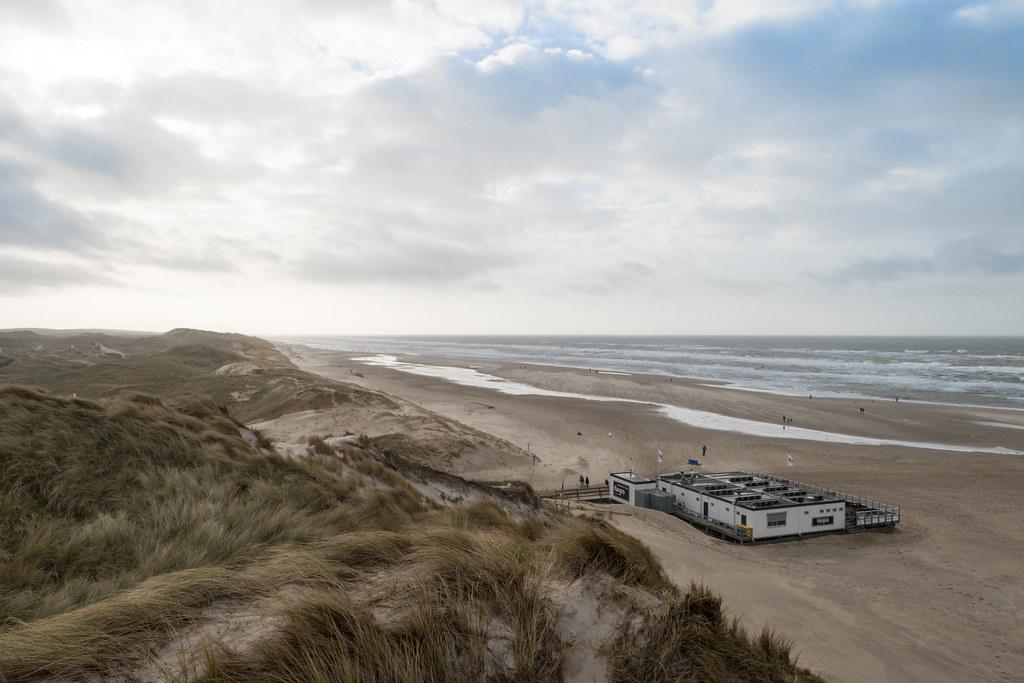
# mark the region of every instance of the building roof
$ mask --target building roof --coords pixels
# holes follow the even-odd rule
[[[632,472],[620,472],[618,473],[610,473],[610,476],[634,484],[654,483],[656,481],[640,474]]]
[[[660,476],[658,480],[692,491],[731,503],[735,506],[750,510],[758,510],[838,503],[845,503],[843,499],[816,491],[811,492],[793,482],[778,478],[769,478],[744,472],[729,472],[708,474],[679,472]]]

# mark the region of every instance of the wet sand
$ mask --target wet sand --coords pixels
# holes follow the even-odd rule
[[[681,586],[693,579],[711,584],[749,627],[773,626],[792,638],[804,664],[836,680],[1024,680],[1024,515],[1020,507],[1020,486],[1024,479],[1024,456],[786,439],[782,434],[781,415],[791,417],[796,427],[878,438],[1024,451],[1024,412],[903,402],[790,397],[705,386],[706,382],[645,375],[616,375],[576,369],[416,357],[414,362],[473,367],[485,373],[549,390],[655,402],[777,424],[780,439],[700,428],[668,418],[649,404],[510,394],[352,361],[353,355],[290,346],[290,356],[304,369],[393,394],[529,449],[540,458],[533,468],[517,458],[508,462],[465,462],[456,467],[465,476],[524,478],[540,489],[574,485],[580,473],[602,483],[609,471],[632,469],[654,474],[658,447],[666,453],[662,471],[681,469],[707,445],[704,471],[740,469],[771,472],[901,505],[903,522],[896,532],[821,537],[792,542],[741,548],[706,537],[679,520],[658,513],[618,508],[614,522],[648,544]],[[786,467],[786,455],[792,453],[795,466]]]

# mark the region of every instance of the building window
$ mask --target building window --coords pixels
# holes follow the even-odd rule
[[[812,522],[812,526],[823,526],[832,525],[834,520],[834,516],[825,516],[813,518]]]
[[[741,524],[745,526],[747,525],[747,518],[745,514],[742,514],[741,517]]]
[[[786,526],[786,521],[787,513],[783,512],[777,513],[767,513],[767,526],[771,527]]]

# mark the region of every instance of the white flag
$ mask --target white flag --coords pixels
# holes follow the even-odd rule
[[[659,464],[663,463],[663,450],[659,448],[657,451],[657,456],[658,462]]]
[[[787,454],[787,466],[792,467],[794,462],[792,454]]]

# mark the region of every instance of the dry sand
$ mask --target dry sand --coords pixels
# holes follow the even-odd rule
[[[532,469],[524,458],[461,464],[463,475],[478,467],[490,480],[497,476],[529,480],[538,488],[572,486],[580,473],[601,484],[610,471],[631,468],[654,474],[656,448],[665,450],[664,470],[680,469],[706,445],[705,471],[744,469],[773,472],[899,504],[904,520],[897,532],[839,535],[752,547],[738,547],[706,537],[679,520],[656,512],[619,507],[611,517],[619,526],[647,543],[663,562],[670,576],[683,586],[693,579],[711,584],[749,627],[773,626],[792,638],[804,664],[837,681],[1024,680],[1024,514],[1021,510],[1024,456],[936,451],[890,446],[867,446],[766,438],[686,426],[642,404],[506,394],[354,362],[349,355],[289,346],[289,356],[304,369],[395,395],[531,450],[541,459]],[[548,389],[660,402],[781,424],[781,415],[791,416],[798,427],[873,437],[1024,450],[1024,413],[992,409],[841,399],[809,399],[739,391],[658,376],[598,374],[583,369],[415,358],[416,362],[463,366]],[[793,453],[795,467],[785,467],[786,453]]]

